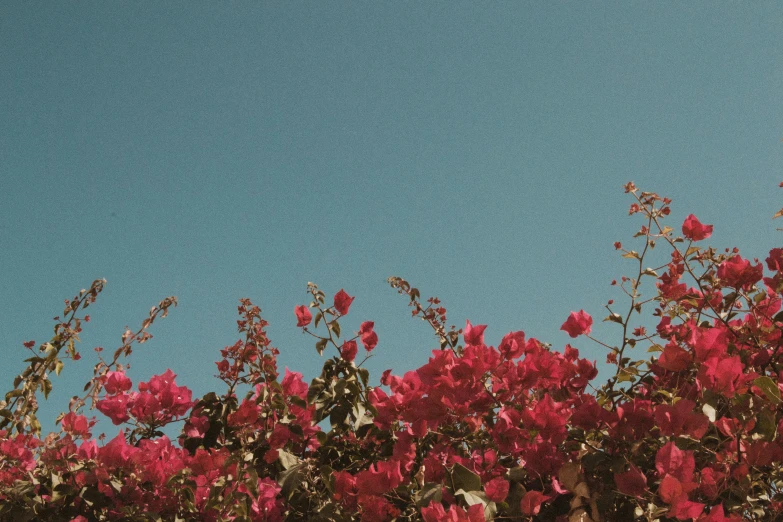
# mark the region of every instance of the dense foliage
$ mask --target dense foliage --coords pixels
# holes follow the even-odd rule
[[[298,327],[313,337],[318,354],[336,350],[309,386],[298,373],[286,371],[281,378],[259,308],[243,299],[238,309],[241,339],[221,351],[216,371],[225,388],[195,399],[170,370],[134,387],[122,364],[135,345],[150,339],[149,327],[177,301],[170,297],[154,308],[137,332],[127,331],[113,356],[99,361],[82,397],[72,399],[69,411],[58,418],[60,430],[42,438],[36,414],[38,394],[50,395],[49,373],[61,371],[64,359],[79,359],[75,343],[87,317],[82,314],[104,288],[100,280],[68,302],[49,343],[26,343],[29,365],[0,404],[0,519],[71,521],[115,520],[352,521],[478,522],[488,520],[565,521],[694,520],[698,522],[783,519],[783,463],[781,388],[783,249],[774,248],[763,263],[742,257],[736,249],[721,251],[696,245],[711,236],[712,227],[689,215],[679,231],[664,225],[671,201],[628,184],[625,190],[635,198],[629,212],[642,216],[638,251],[614,246],[634,264],[634,275],[616,283],[626,302],[621,314],[609,300],[607,321],[616,323],[620,341],[614,345],[591,337],[593,318],[582,310],[572,313],[561,327],[573,338],[584,336],[603,346],[614,374],[603,386],[592,388],[597,366],[568,344],[560,352],[520,331],[508,333],[497,347],[484,344],[485,325],[447,326],[446,311],[437,298],[422,300],[419,291],[400,278],[390,278],[390,285],[408,298],[413,314],[430,323],[440,344],[425,365],[400,377],[384,371],[377,388],[358,357],[361,348],[368,355],[380,343],[372,321],[364,321],[356,335],[345,336],[339,321],[352,310],[353,298],[342,289],[331,300],[314,284],[307,285],[312,301],[293,310]],[[91,435],[97,421],[85,413],[93,407],[122,429],[112,441],[98,441]],[[160,428],[185,419],[178,441],[169,441]],[[656,245],[667,257],[657,269],[645,266]]]

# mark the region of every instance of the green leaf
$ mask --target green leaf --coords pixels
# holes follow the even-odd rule
[[[623,324],[622,315],[615,313],[610,314],[610,315],[603,319],[604,322],[608,321],[617,323],[622,325]]]
[[[303,477],[301,470],[304,464],[299,464],[281,473],[278,479],[278,483],[281,487],[284,498],[288,499],[296,490],[302,481]]]
[[[300,459],[294,455],[290,453],[283,450],[278,450],[278,458],[284,469],[288,470],[300,464]]]
[[[23,395],[23,390],[21,389],[15,389],[6,393],[5,398],[6,401],[10,401],[13,398],[18,397]]]
[[[31,413],[28,416],[30,423],[31,430],[35,433],[40,433],[41,429],[41,425],[39,421],[35,415]]]
[[[64,364],[61,360],[57,360],[56,364],[55,365],[55,374],[59,376],[61,371],[64,366]]]
[[[333,429],[339,426],[343,426],[348,418],[350,411],[348,408],[343,405],[339,405],[332,410],[329,417],[330,424]]]
[[[334,493],[334,479],[333,474],[334,470],[328,465],[324,465],[320,467],[320,472],[323,483],[330,493]]]
[[[354,415],[356,419],[353,426],[355,430],[359,430],[362,426],[374,424],[374,420],[371,416],[367,414],[363,405],[360,403],[354,407]]]
[[[320,339],[315,345],[315,347],[319,355],[323,355],[324,350],[325,350],[328,340],[326,339]]]
[[[754,432],[761,436],[765,440],[770,441],[774,440],[777,428],[775,414],[766,408],[759,413]]]
[[[753,381],[754,385],[760,388],[771,402],[775,404],[780,404],[782,401],[780,391],[775,382],[770,377],[762,376]]]
[[[426,507],[433,501],[438,503],[442,501],[442,485],[439,483],[426,483],[421,490],[414,495],[415,504],[419,507]]]
[[[511,468],[507,471],[506,476],[510,482],[520,482],[524,480],[527,476],[527,472],[523,466],[516,466],[518,467]]]
[[[357,374],[358,374],[362,382],[365,387],[368,385],[369,379],[369,371],[365,368],[358,368],[357,370]]]
[[[455,491],[461,489],[467,491],[481,491],[481,480],[479,476],[460,464],[455,464],[450,472],[452,484]]]
[[[482,491],[466,491],[462,489],[455,492],[455,496],[462,496],[469,507],[476,504],[481,504],[485,506],[489,503],[488,499]]]
[[[335,320],[330,324],[330,328],[335,334],[339,339],[341,332],[341,331],[339,323]]]
[[[471,491],[459,490],[454,494],[457,496],[462,496],[465,502],[468,506],[472,506],[478,504],[482,505],[484,508],[484,512],[485,520],[493,520],[497,509],[496,504],[488,499],[483,491]]]

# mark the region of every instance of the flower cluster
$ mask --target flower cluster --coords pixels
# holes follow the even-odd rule
[[[412,314],[431,325],[438,343],[425,365],[398,376],[388,369],[375,387],[363,365],[380,345],[374,320],[357,321],[353,335],[344,335],[355,298],[342,289],[329,300],[315,284],[308,284],[309,303],[294,306],[295,324],[325,358],[321,374],[307,384],[300,373],[286,369],[281,378],[260,310],[246,299],[238,306],[240,339],[224,349],[215,365],[226,390],[193,400],[189,388],[177,385],[171,369],[136,387],[116,361],[120,354],[128,355],[131,340],[147,341],[147,321],[139,334],[127,333],[113,363],[99,365],[90,388],[97,410],[122,429],[107,444],[93,437],[97,421],[80,411],[87,403],[76,397],[60,420],[61,431],[41,438],[35,427],[36,391],[50,392],[46,371],[60,371],[59,348],[75,352],[66,341],[79,332],[75,314],[92,295],[85,291],[68,304],[57,338],[45,344],[0,406],[0,458],[0,519],[112,520],[389,521],[474,522],[501,520],[572,522],[777,520],[783,515],[783,357],[783,248],[772,249],[764,262],[743,258],[736,249],[721,252],[695,244],[710,237],[714,229],[690,214],[681,225],[682,237],[664,223],[671,201],[628,184],[625,190],[635,198],[629,213],[645,218],[637,237],[645,242],[638,251],[614,246],[635,268],[618,286],[629,302],[621,314],[610,300],[605,321],[618,327],[620,342],[609,343],[593,337],[593,317],[584,310],[570,313],[560,328],[572,339],[598,343],[614,371],[606,383],[596,386],[597,366],[569,343],[559,351],[521,331],[511,331],[492,344],[490,327],[466,322],[462,330],[446,326],[446,309],[436,297],[422,303],[418,289],[398,277],[390,285],[409,298]],[[160,429],[183,420],[180,436],[173,442]],[[649,267],[655,244],[669,245],[664,257]]]

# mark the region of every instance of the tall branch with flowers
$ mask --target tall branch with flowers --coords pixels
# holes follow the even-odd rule
[[[238,307],[240,340],[220,351],[216,372],[226,389],[195,399],[170,370],[137,385],[137,392],[119,360],[152,336],[146,330],[177,301],[170,297],[153,310],[136,333],[127,330],[111,362],[101,360],[84,392],[58,420],[61,429],[42,438],[37,413],[37,392],[51,393],[49,374],[63,369],[62,353],[77,361],[76,341],[87,316],[79,316],[104,287],[101,280],[69,301],[49,343],[24,343],[34,356],[0,404],[0,520],[126,520],[446,522],[503,520],[573,522],[783,520],[783,410],[781,406],[783,249],[773,248],[763,264],[741,256],[737,249],[718,250],[698,244],[710,237],[714,228],[690,214],[678,231],[664,224],[672,201],[629,184],[624,188],[634,199],[629,213],[643,217],[637,251],[614,244],[634,265],[633,275],[615,283],[627,301],[622,310],[610,299],[605,320],[618,326],[619,342],[608,342],[592,336],[593,317],[585,311],[572,312],[561,327],[572,339],[586,338],[602,347],[614,372],[603,386],[592,387],[598,369],[569,344],[559,352],[520,331],[507,333],[496,348],[485,343],[486,325],[447,326],[446,309],[436,297],[422,302],[419,291],[401,278],[389,278],[390,286],[409,298],[412,314],[430,324],[439,345],[425,365],[400,377],[387,370],[374,387],[364,363],[380,345],[373,320],[364,320],[356,333],[344,336],[340,321],[354,310],[354,298],[342,289],[330,300],[314,283],[307,287],[310,302],[294,307],[295,325],[312,338],[318,355],[329,353],[320,375],[308,385],[296,371],[277,372],[277,349],[272,347],[260,309],[244,298]],[[101,444],[91,435],[98,421],[85,409],[95,408],[121,429],[109,443]],[[184,422],[177,441],[171,441],[161,429],[174,422]]]

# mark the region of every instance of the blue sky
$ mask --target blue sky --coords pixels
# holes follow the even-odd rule
[[[600,320],[606,300],[620,297],[608,282],[633,269],[611,247],[616,239],[628,244],[640,221],[626,216],[630,200],[621,187],[627,181],[674,198],[671,224],[677,228],[690,211],[715,227],[714,246],[739,246],[746,255],[762,257],[782,240],[770,216],[781,207],[783,168],[783,6],[776,2],[523,2],[487,3],[453,2],[148,3],[62,2],[29,6],[0,1],[0,291],[0,338],[4,357],[0,377],[7,387],[23,366],[23,340],[47,341],[63,300],[100,277],[109,280],[82,337],[82,361],[67,364],[40,416],[52,419],[92,374],[93,347],[117,348],[125,325],[138,326],[152,305],[172,294],[181,304],[151,330],[155,338],[134,352],[130,374],[136,383],[170,367],[198,396],[220,385],[212,377],[219,349],[236,341],[236,300],[248,296],[263,308],[273,343],[281,350],[280,363],[314,378],[322,363],[309,339],[295,327],[294,306],[306,302],[306,282],[315,281],[331,296],[342,287],[357,297],[342,330],[357,330],[362,320],[375,320],[380,342],[368,366],[376,377],[387,367],[400,374],[425,362],[436,343],[424,322],[410,320],[407,303],[384,283],[390,275],[404,276],[428,295],[440,295],[454,324],[489,324],[486,341],[495,345],[507,331],[520,329],[560,349],[570,338],[558,329],[571,310],[584,309]],[[602,363],[605,351],[579,339],[581,353]],[[610,325],[596,325],[596,334],[612,344],[620,333]],[[117,430],[105,419],[99,432]]]

